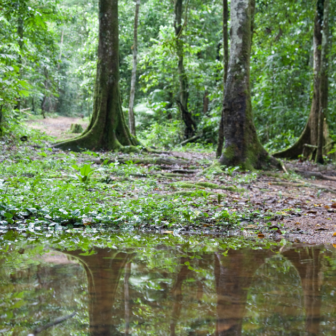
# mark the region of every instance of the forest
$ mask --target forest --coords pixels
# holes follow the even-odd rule
[[[334,296],[336,273],[335,255],[336,237],[336,60],[335,2],[326,0],[0,0],[0,335],[135,335],[207,335],[222,336],[245,335],[333,335],[336,327]]]

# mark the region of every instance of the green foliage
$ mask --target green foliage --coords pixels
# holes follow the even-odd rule
[[[73,165],[72,168],[73,168],[80,173],[76,175],[79,181],[83,183],[88,183],[90,179],[90,178],[95,171],[89,164],[86,164],[81,167],[76,166],[78,165]]]

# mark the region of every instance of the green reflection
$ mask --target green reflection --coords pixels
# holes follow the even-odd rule
[[[3,245],[0,273],[0,332],[4,335],[27,335],[59,318],[76,312],[75,316],[43,331],[38,335],[217,335],[334,335],[336,304],[333,299],[335,294],[336,266],[334,249],[322,246],[316,247],[283,246],[268,242],[247,241],[240,238],[226,238],[125,235],[121,234],[100,235],[92,233],[62,235],[48,239],[44,237],[12,235],[2,237]],[[50,247],[46,248],[47,241]]]

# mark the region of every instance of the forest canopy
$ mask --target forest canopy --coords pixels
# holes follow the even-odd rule
[[[136,77],[134,91],[134,106],[137,137],[144,145],[170,148],[189,139],[213,147],[217,144],[223,105],[225,54],[223,38],[223,7],[227,4],[228,11],[227,16],[228,48],[232,47],[231,3],[223,0],[194,0],[174,1],[140,0],[138,11]],[[3,0],[0,7],[0,86],[0,105],[2,120],[9,123],[32,116],[82,116],[90,118],[93,112],[99,37],[99,0],[87,2],[76,0]],[[253,117],[258,136],[265,149],[272,153],[285,149],[296,142],[306,125],[314,94],[314,20],[320,0],[279,1],[257,0],[254,7],[250,65],[250,82]],[[134,66],[134,17],[136,2],[118,0],[119,52],[119,85],[122,111],[128,125],[132,70]],[[335,51],[334,34],[335,8],[331,3],[328,12],[329,32],[326,41],[329,47],[326,57],[328,70],[327,87],[329,92],[327,109],[324,113],[329,125],[329,137],[333,138],[335,131],[335,76]],[[6,132],[7,127],[2,127],[2,132]]]

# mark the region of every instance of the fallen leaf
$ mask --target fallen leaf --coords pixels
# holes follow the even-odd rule
[[[264,238],[266,236],[264,234],[260,233],[258,233],[258,238]]]
[[[333,203],[331,206],[331,208],[336,209],[336,203]]]
[[[336,231],[334,234],[333,232],[333,237],[336,237]]]
[[[330,209],[330,206],[326,205],[323,207],[326,209]]]
[[[299,222],[294,223],[297,225],[298,225],[302,224]]]
[[[163,233],[169,234],[173,234],[175,232],[171,231],[163,231]]]
[[[333,247],[336,248],[336,244],[333,244]]]
[[[309,214],[317,214],[317,211],[315,210],[310,210],[306,212]]]
[[[316,231],[324,231],[328,229],[321,227],[316,229],[314,230]]]
[[[255,229],[258,227],[255,225],[250,225],[246,226],[246,229]]]

